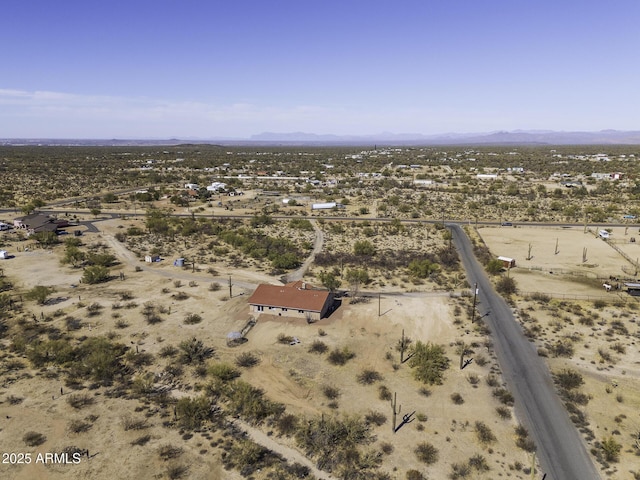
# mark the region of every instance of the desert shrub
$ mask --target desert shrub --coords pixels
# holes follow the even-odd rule
[[[406,480],[426,480],[426,478],[420,471],[416,470],[408,470],[406,473]]]
[[[521,449],[530,453],[536,450],[535,442],[530,438],[527,430],[524,426],[520,425],[515,427],[516,441],[516,446]]]
[[[245,368],[252,368],[260,363],[260,359],[256,355],[251,352],[244,352],[236,356],[235,362],[237,366]]]
[[[446,356],[442,346],[429,343],[425,344],[419,341],[412,347],[412,355],[409,361],[409,365],[413,368],[414,377],[419,381],[429,384],[441,384],[444,376],[444,372],[449,366],[450,361]]]
[[[342,478],[372,478],[374,473],[369,470],[374,469],[379,465],[380,459],[376,456],[363,455],[356,449],[360,445],[366,445],[375,439],[369,431],[369,427],[359,416],[346,416],[342,418],[324,415],[311,418],[302,422],[296,433],[295,438],[298,445],[308,456],[317,458],[315,462],[318,467],[327,471],[339,471],[346,466],[350,466],[349,471],[343,471],[344,475]]]
[[[130,325],[123,319],[118,319],[114,324],[114,326],[118,329],[123,329],[128,327]]]
[[[378,426],[380,426],[387,422],[387,418],[383,413],[375,411],[369,411],[365,416],[365,422],[368,424],[372,424]]]
[[[471,473],[471,468],[468,463],[452,463],[451,468],[451,472],[449,475],[449,479],[453,480],[464,479],[469,477]]]
[[[391,400],[392,397],[391,392],[385,385],[380,385],[378,388],[378,398],[381,400],[387,401]]]
[[[288,345],[292,342],[294,341],[294,337],[292,336],[287,335],[283,333],[280,333],[277,338],[277,340],[279,343]]]
[[[427,388],[425,387],[421,387],[418,392],[421,395],[425,397],[429,397],[431,395],[431,391]]]
[[[554,357],[563,357],[570,358],[573,356],[575,349],[573,343],[567,339],[559,340],[549,347],[550,351]]]
[[[502,419],[510,419],[512,415],[511,416],[511,411],[506,407],[502,406],[496,407],[496,409],[498,416]]]
[[[179,301],[185,300],[189,298],[189,296],[186,292],[180,291],[172,295],[172,299],[173,298],[176,300],[181,300]]]
[[[166,444],[158,447],[158,454],[161,460],[166,461],[177,458],[183,454],[183,448],[179,447],[170,444]]]
[[[108,268],[104,266],[98,265],[93,265],[85,268],[82,277],[82,282],[88,284],[95,284],[105,282],[110,279],[110,273]]]
[[[419,461],[429,465],[436,463],[438,459],[438,449],[431,444],[427,442],[421,442],[415,447],[414,452]]]
[[[321,354],[325,353],[328,349],[328,346],[323,342],[319,340],[314,340],[310,346],[308,350],[311,353],[316,353]]]
[[[6,401],[11,405],[17,405],[21,403],[24,399],[20,397],[18,397],[14,395],[10,395],[6,397]]]
[[[498,398],[501,403],[508,406],[513,406],[514,402],[514,398],[512,394],[507,389],[503,388],[495,388],[492,393],[494,397]]]
[[[86,307],[87,310],[89,314],[89,316],[95,316],[99,314],[103,307],[99,303],[95,302]]]
[[[386,442],[382,442],[380,445],[381,452],[386,455],[390,454],[394,451],[394,447],[392,443]]]
[[[299,424],[298,417],[292,414],[287,414],[280,416],[276,422],[276,427],[280,435],[291,436],[297,429]]]
[[[173,346],[169,345],[162,347],[158,355],[162,358],[172,357],[178,354],[179,350]]]
[[[365,385],[369,385],[381,380],[382,380],[382,376],[376,370],[366,369],[357,375],[357,381],[361,384]]]
[[[208,369],[208,373],[215,378],[220,380],[224,382],[228,382],[240,376],[241,372],[232,366],[226,363],[217,363],[209,366]]]
[[[66,398],[67,403],[73,408],[78,410],[95,403],[95,399],[91,396],[87,394],[83,393],[76,394],[71,394],[68,396]]]
[[[460,393],[455,392],[457,393],[452,393],[450,397],[452,401],[455,405],[460,405],[464,403],[464,400]]]
[[[185,324],[190,325],[197,324],[201,322],[202,321],[202,317],[198,314],[190,313],[185,317],[184,322]]]
[[[487,471],[491,470],[484,456],[480,454],[476,454],[469,458],[468,465],[472,468],[479,472]]]
[[[322,387],[322,392],[327,399],[334,400],[339,397],[340,393],[340,390],[336,387],[326,385]]]
[[[27,300],[31,300],[36,302],[37,304],[42,305],[46,303],[48,296],[52,294],[55,290],[51,287],[44,286],[38,285],[29,290],[24,296]]]
[[[23,441],[27,446],[32,447],[38,446],[42,444],[46,441],[46,437],[42,434],[34,431],[30,431],[25,433],[23,437]]]
[[[151,439],[151,435],[147,434],[142,436],[141,436],[131,442],[130,443],[131,446],[143,446],[147,444]]]
[[[495,436],[491,430],[484,422],[480,421],[476,421],[474,428],[477,437],[479,441],[483,444],[489,444],[493,443],[497,440]]]
[[[194,398],[190,397],[184,397],[179,400],[176,405],[176,412],[180,425],[184,428],[190,430],[196,429],[201,427],[203,423],[211,418],[211,401],[204,396]]]
[[[602,449],[606,462],[619,462],[619,454],[622,448],[622,445],[616,442],[613,437],[609,437],[609,438],[602,440],[600,447]]]
[[[277,416],[283,413],[284,409],[284,405],[268,400],[264,395],[264,391],[240,380],[238,380],[228,385],[227,395],[229,402],[229,409],[232,414],[240,415],[243,418],[253,422],[260,422],[271,416]]]
[[[582,375],[577,372],[576,370],[566,369],[553,375],[557,385],[561,388],[567,390],[571,390],[580,387],[584,382]]]
[[[184,465],[170,465],[167,469],[166,475],[169,480],[178,480],[185,477],[190,469]]]
[[[122,419],[122,426],[125,431],[135,431],[142,430],[148,428],[149,424],[148,424],[146,419],[142,418],[138,418],[131,416],[127,416]]]
[[[349,360],[355,357],[355,353],[351,351],[348,347],[343,347],[342,349],[334,348],[330,353],[328,357],[328,361],[332,364],[341,366],[346,364]]]
[[[206,347],[202,341],[194,337],[189,340],[184,341],[179,344],[180,354],[180,360],[182,363],[189,364],[201,363],[214,354],[214,348]]]
[[[65,321],[65,325],[68,331],[79,330],[82,326],[82,321],[71,316],[67,316],[64,320]]]
[[[496,290],[500,293],[504,295],[511,295],[517,293],[517,287],[514,278],[502,276],[496,283]]]
[[[208,289],[209,291],[214,292],[218,291],[221,289],[221,285],[217,282],[213,282],[209,285]]]
[[[88,431],[92,426],[93,425],[89,423],[82,420],[73,420],[69,422],[68,428],[70,432],[75,433],[83,433]]]

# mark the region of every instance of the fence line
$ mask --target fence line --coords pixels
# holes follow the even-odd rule
[[[519,295],[532,297],[537,296],[544,296],[550,298],[568,300],[583,300],[592,301],[599,300],[611,302],[622,301],[622,302],[631,301],[638,301],[638,298],[628,295],[624,295],[613,293],[606,295],[593,295],[569,294],[565,294],[554,292],[555,293],[532,292],[519,292]]]

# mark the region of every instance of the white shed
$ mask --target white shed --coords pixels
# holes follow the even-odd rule
[[[5,259],[9,258],[9,256],[8,252],[4,250],[0,250],[0,259]]]

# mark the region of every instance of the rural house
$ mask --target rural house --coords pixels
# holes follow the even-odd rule
[[[69,222],[65,220],[59,220],[53,217],[39,213],[36,213],[14,219],[14,228],[27,230],[27,234],[29,235],[41,232],[56,232],[59,228],[63,228],[69,226]]]
[[[333,295],[330,291],[311,288],[306,282],[298,281],[289,283],[283,286],[266,284],[260,284],[248,300],[250,307],[250,312],[256,314],[265,313],[275,315],[302,318],[309,320],[319,320],[326,315],[333,303]]]

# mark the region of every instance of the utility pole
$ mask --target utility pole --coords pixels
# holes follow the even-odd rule
[[[229,292],[229,297],[231,298],[233,297],[232,292],[232,282],[231,275],[229,275]]]
[[[472,311],[472,323],[474,323],[475,319],[476,305],[477,301],[478,289],[478,285],[476,281],[474,289],[474,295]]]
[[[401,365],[404,361],[405,341],[404,330],[404,329],[402,329],[402,334],[400,348],[400,355]]]
[[[382,316],[381,315],[381,295],[379,292],[378,297],[378,317]]]
[[[554,254],[558,255],[557,254],[559,253],[558,248],[558,237],[556,240],[555,250]]]

